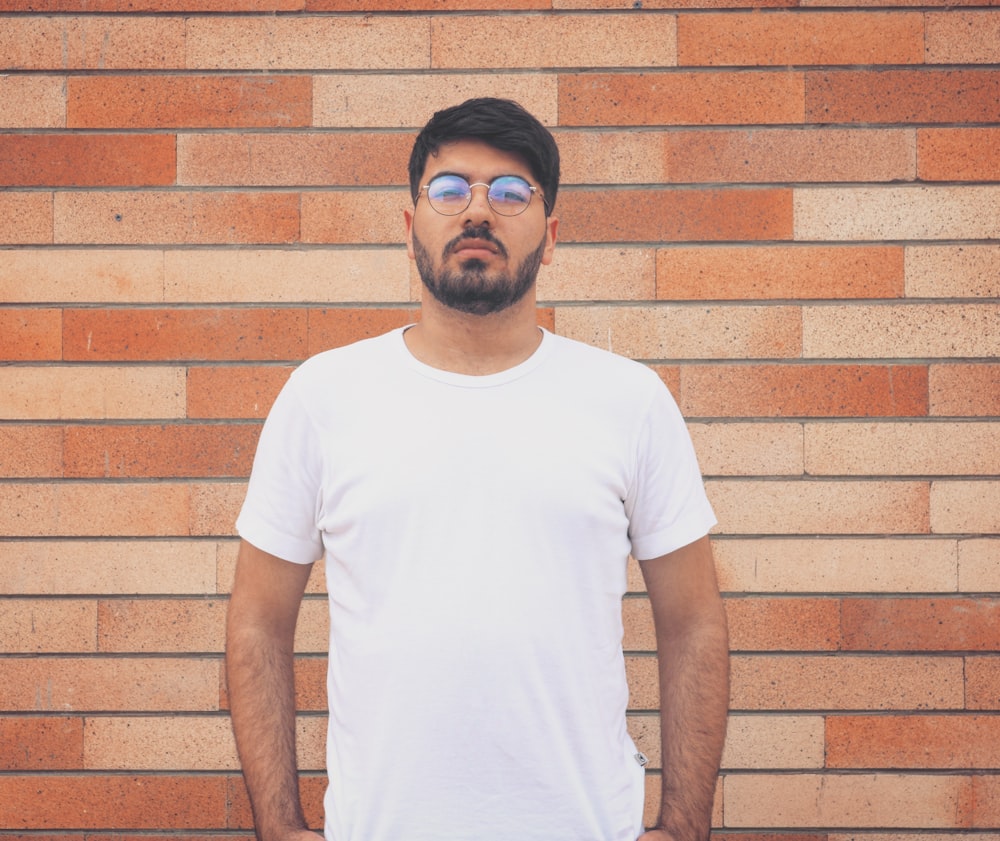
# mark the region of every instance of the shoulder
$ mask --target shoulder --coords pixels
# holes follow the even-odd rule
[[[292,379],[303,385],[314,384],[318,382],[329,383],[333,380],[346,377],[351,379],[370,376],[373,371],[390,365],[397,352],[403,327],[390,332],[317,353],[300,364],[293,373]]]
[[[615,392],[623,391],[645,393],[665,390],[665,385],[657,374],[646,365],[608,350],[578,340],[552,334],[554,357],[565,373],[572,372],[592,384],[594,388],[610,389]]]

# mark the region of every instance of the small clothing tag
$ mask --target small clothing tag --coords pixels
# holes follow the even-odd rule
[[[634,757],[636,761],[640,766],[644,767],[648,764],[648,760],[644,753],[640,752],[635,753]]]

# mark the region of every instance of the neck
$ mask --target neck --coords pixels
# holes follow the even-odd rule
[[[466,375],[486,375],[500,372],[516,366],[532,355],[541,341],[541,333],[537,326],[534,295],[528,294],[520,301],[503,311],[485,316],[472,315],[453,310],[441,304],[425,291],[421,309],[421,320],[403,335],[408,348],[419,361],[436,368]]]

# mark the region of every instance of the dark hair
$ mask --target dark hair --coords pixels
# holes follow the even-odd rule
[[[532,115],[517,103],[510,100],[494,98],[475,98],[435,113],[417,136],[409,161],[409,175],[411,194],[415,203],[421,187],[420,181],[430,155],[436,155],[441,146],[452,142],[471,139],[481,141],[499,150],[516,154],[523,158],[541,187],[547,206],[546,214],[550,213],[554,207],[559,184],[559,151],[552,134]]]

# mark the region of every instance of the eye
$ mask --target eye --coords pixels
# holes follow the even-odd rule
[[[445,175],[432,179],[427,190],[428,197],[431,201],[445,203],[465,201],[469,195],[470,187],[467,181],[459,176]]]
[[[515,176],[502,176],[491,183],[489,189],[489,196],[492,201],[512,206],[526,205],[531,199],[531,186],[522,178]]]

